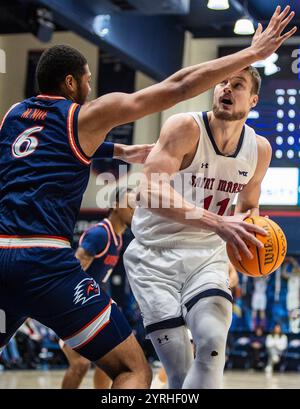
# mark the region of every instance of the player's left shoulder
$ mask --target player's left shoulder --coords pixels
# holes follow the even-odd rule
[[[108,226],[105,225],[105,223],[101,222],[89,227],[89,229],[83,234],[83,238],[86,239],[91,240],[93,239],[97,241],[97,240],[107,238],[108,234]]]
[[[256,134],[256,139],[258,151],[259,156],[260,155],[264,155],[271,156],[272,154],[272,148],[270,143],[267,138],[264,137],[260,135]]]

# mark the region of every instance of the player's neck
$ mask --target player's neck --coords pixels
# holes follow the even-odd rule
[[[112,211],[108,218],[110,221],[113,227],[114,231],[117,235],[122,235],[126,229],[127,225],[122,222],[120,218],[116,212]]]
[[[70,100],[74,102],[76,102],[74,98],[70,95],[69,94],[66,89],[62,89],[55,91],[52,92],[40,93],[43,94],[51,96],[57,96],[62,97],[68,100]]]
[[[218,148],[224,155],[228,155],[232,154],[235,150],[239,142],[243,127],[245,123],[244,119],[235,121],[226,121],[219,119],[214,116],[213,111],[208,114],[209,123],[211,131],[214,137],[215,143],[217,144]]]

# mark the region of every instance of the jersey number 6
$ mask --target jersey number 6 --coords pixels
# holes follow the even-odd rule
[[[17,137],[12,146],[12,153],[15,158],[19,158],[27,156],[31,154],[35,151],[37,147],[39,142],[37,137],[32,134],[42,131],[44,127],[42,126],[35,126],[37,127],[28,128]]]

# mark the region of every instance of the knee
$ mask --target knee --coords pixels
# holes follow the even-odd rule
[[[134,368],[131,369],[131,370],[136,376],[139,380],[141,384],[145,385],[144,388],[150,388],[152,380],[152,375],[153,377],[152,371],[147,361],[145,359],[144,362],[141,363]]]
[[[82,377],[86,374],[90,367],[90,362],[87,360],[83,358],[79,358],[71,364],[71,368],[76,375],[76,376],[81,377]]]
[[[196,360],[205,363],[211,364],[215,363],[218,364],[225,360],[225,351],[226,347],[227,333],[222,332],[217,330],[214,334],[203,336],[199,341],[195,343],[196,351]]]
[[[153,376],[152,371],[149,365],[146,360],[143,362],[138,364],[131,368],[130,367],[130,372],[133,373],[140,382],[145,385],[145,388],[150,388]]]
[[[136,362],[129,364],[121,364],[114,368],[106,366],[107,365],[102,366],[103,369],[107,374],[113,381],[121,375],[128,374],[134,377],[138,381],[139,385],[143,385],[143,389],[149,389],[151,385],[152,379],[152,371],[146,359],[141,362]]]

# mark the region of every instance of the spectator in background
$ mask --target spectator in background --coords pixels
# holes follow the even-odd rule
[[[6,346],[3,351],[0,359],[0,363],[2,363],[4,368],[7,369],[22,369],[22,360],[20,355],[15,337],[13,337]]]
[[[259,318],[259,326],[265,328],[266,311],[267,301],[267,297],[266,293],[267,289],[267,277],[255,277],[254,280],[254,289],[251,302],[252,312],[252,327],[254,331],[258,325],[257,320]]]
[[[255,333],[251,336],[250,341],[250,359],[251,367],[255,369],[261,369],[264,367],[264,363],[262,359],[263,358],[263,354],[265,350],[265,344],[266,340],[263,332],[263,328],[259,326],[257,326],[255,330]]]
[[[282,276],[288,280],[287,289],[286,307],[288,312],[289,320],[289,331],[293,333],[299,333],[298,322],[294,317],[297,316],[297,312],[300,307],[300,267],[298,261],[293,257],[286,257],[285,261],[282,268]]]
[[[286,349],[288,344],[288,340],[286,335],[281,332],[281,326],[277,324],[274,328],[272,333],[267,336],[266,341],[266,345],[268,356],[268,364],[264,370],[268,373],[272,373],[274,365],[280,362],[281,357],[283,353]]]

